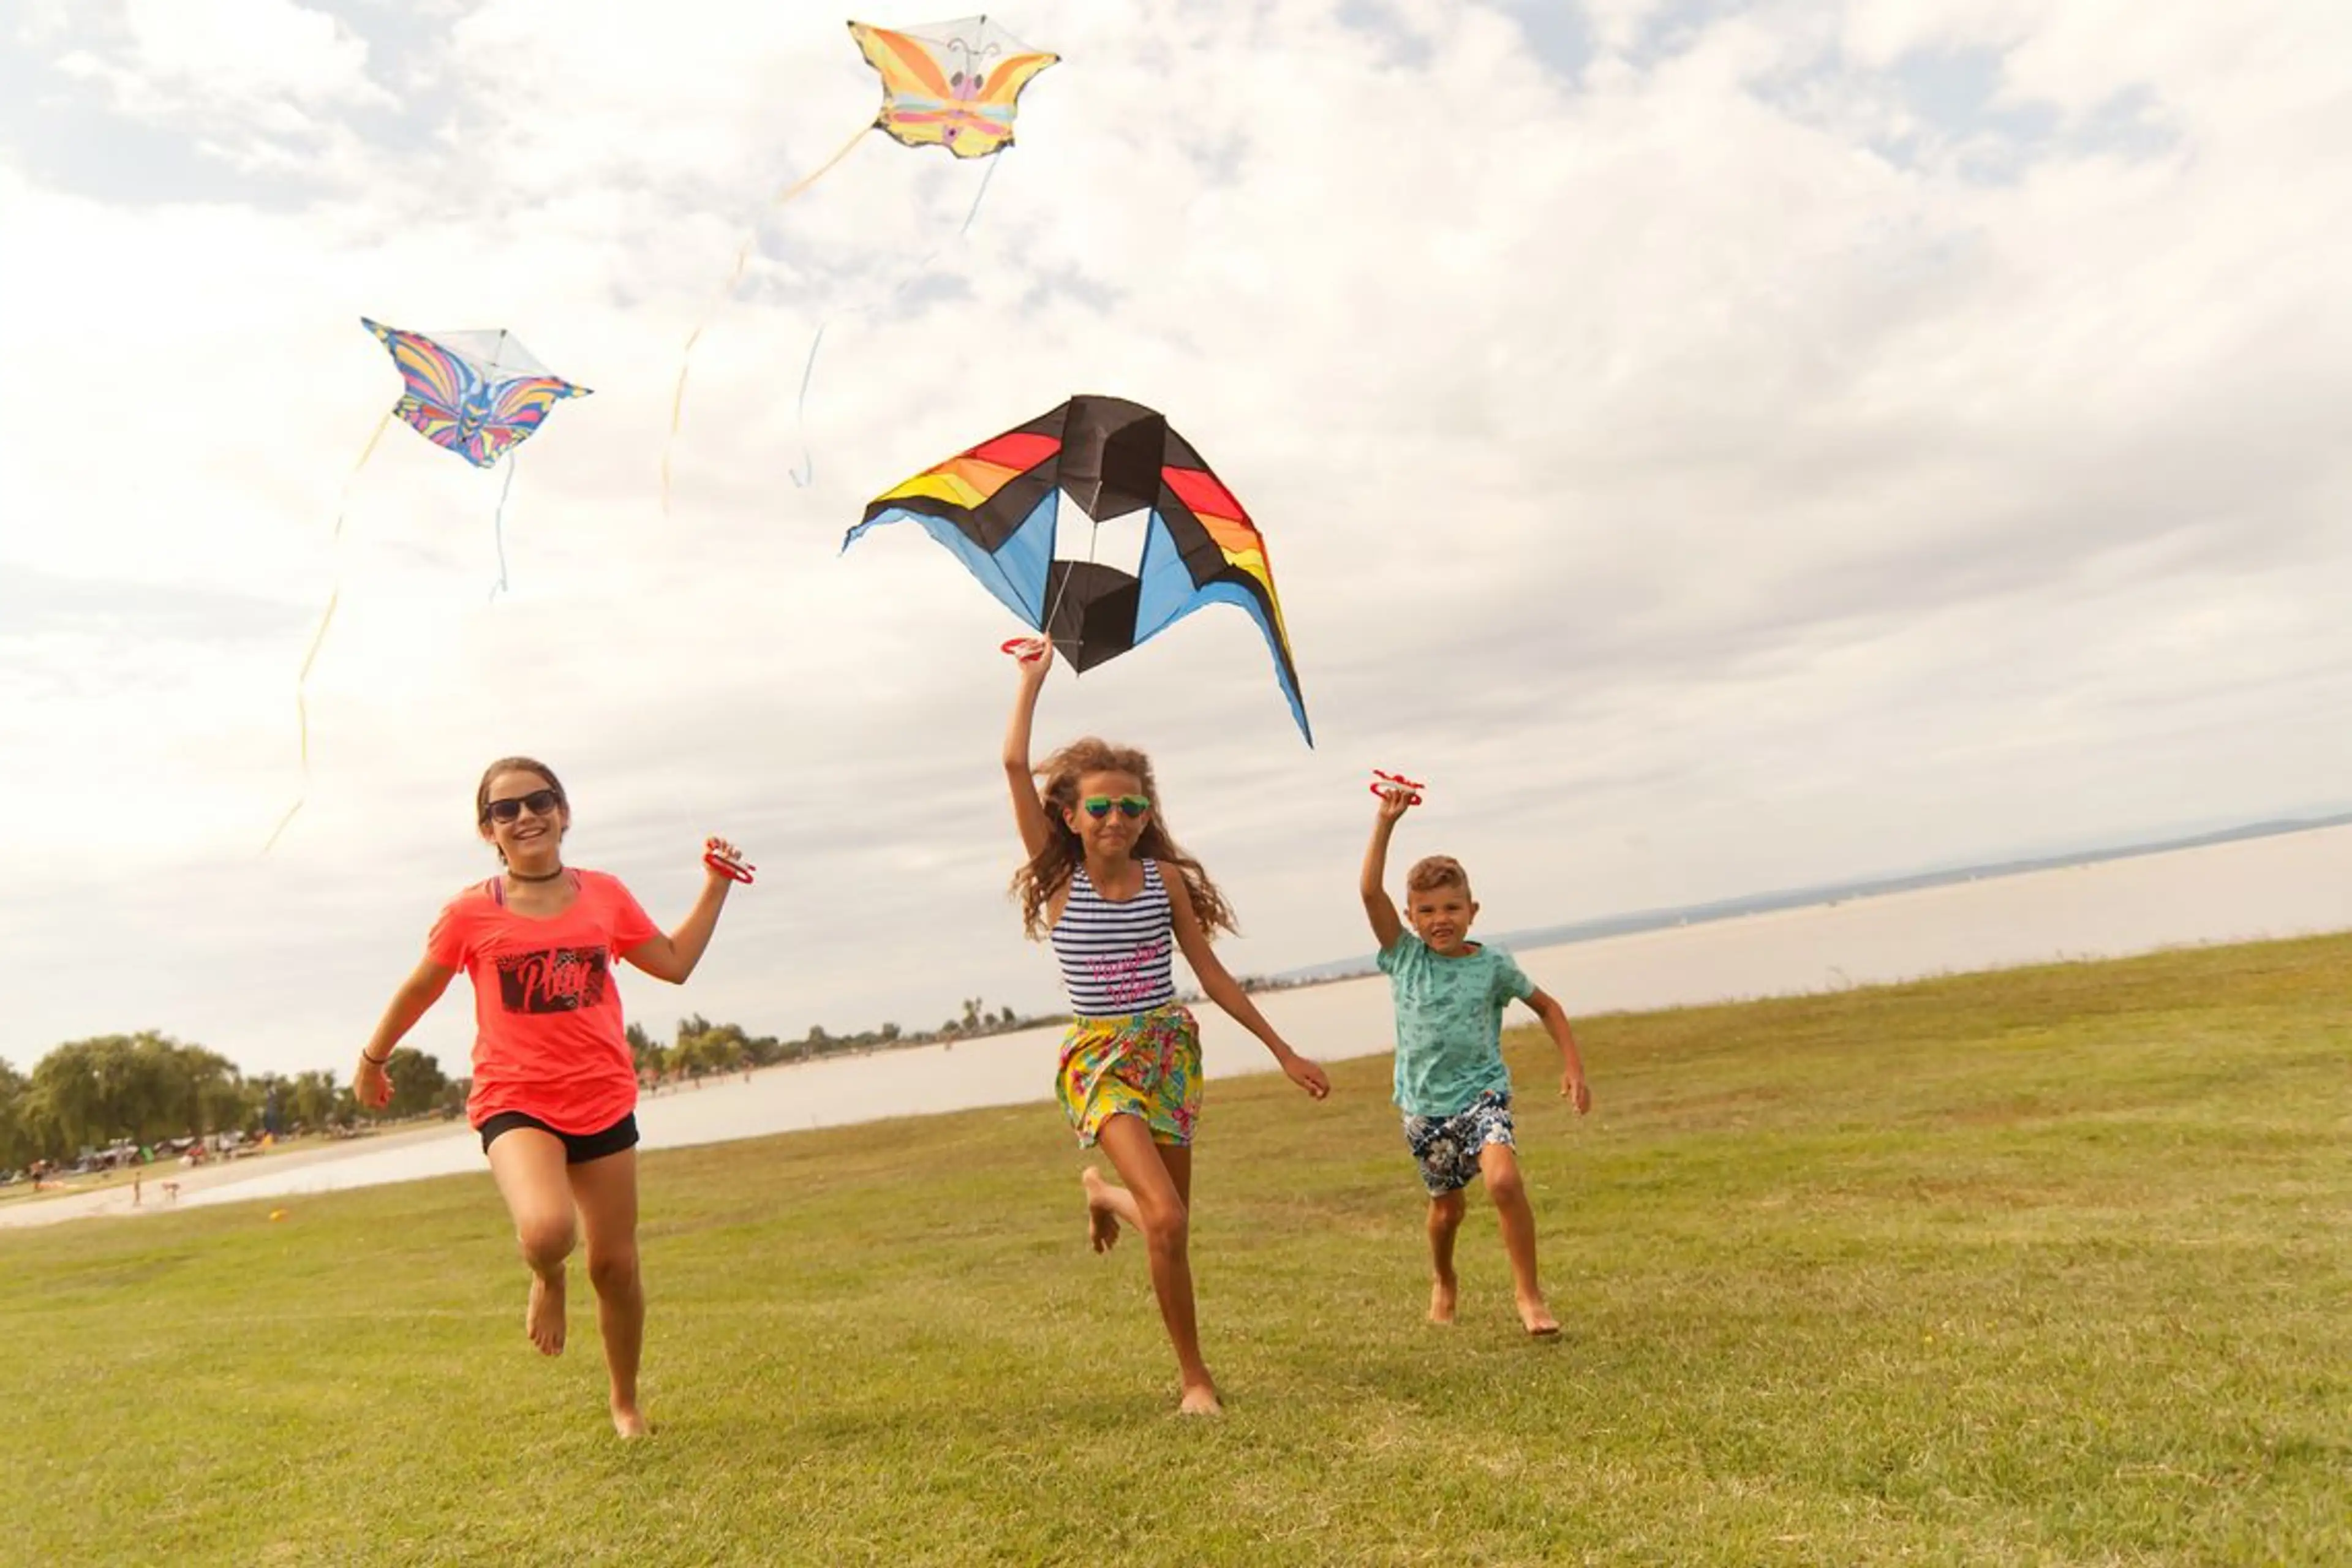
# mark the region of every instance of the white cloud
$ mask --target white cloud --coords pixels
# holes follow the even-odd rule
[[[1472,5],[1399,6],[1375,36],[1318,5],[1034,5],[1017,30],[1066,58],[1035,80],[971,234],[954,238],[983,169],[870,138],[797,202],[762,205],[872,117],[876,88],[835,16],[717,0],[545,8],[495,0],[463,14],[410,70],[454,95],[441,136],[352,137],[333,194],[293,213],[217,205],[128,210],[0,173],[12,243],[0,248],[0,352],[43,374],[0,378],[0,563],[31,602],[0,594],[0,860],[22,969],[46,977],[0,1035],[19,1064],[69,1035],[155,1024],[263,1066],[342,1065],[448,890],[485,868],[462,816],[480,763],[515,749],[547,756],[581,804],[576,855],[622,871],[661,916],[685,907],[703,833],[727,830],[761,865],[690,990],[628,993],[656,1029],[688,1006],[772,1029],[935,1021],[971,992],[1043,1007],[1053,982],[1002,900],[1013,850],[992,758],[1009,687],[995,604],[911,528],[836,548],[868,495],[1079,390],[1150,402],[1198,445],[1265,528],[1320,745],[1300,748],[1254,627],[1220,608],[1046,697],[1045,735],[1100,728],[1153,748],[1176,825],[1242,906],[1236,968],[1267,970],[1360,949],[1351,888],[1371,765],[1434,782],[1421,833],[1472,861],[1497,929],[2304,799],[2335,762],[2314,715],[2352,703],[2347,637],[2311,585],[2342,578],[2347,324],[2333,306],[2348,242],[2344,116],[2287,58],[2333,11],[2189,12],[2103,61],[2074,43],[2102,6],[1850,8],[1840,43],[1773,10],[1699,21],[1654,66],[1620,60],[1581,90],[1528,59],[1510,18]],[[417,328],[505,326],[593,396],[560,405],[523,452],[505,527],[511,594],[488,604],[498,484],[394,426],[356,484],[340,550],[328,538],[348,470],[398,383],[359,315]],[[2147,156],[2042,147],[2004,184],[1876,152],[1902,101],[1878,67],[1956,46],[2000,50],[2006,90],[2084,111],[2141,84],[2181,140]],[[279,11],[288,49],[215,79],[195,38],[92,54],[165,93],[230,82],[254,157],[278,111],[330,122],[369,97],[365,40]],[[697,352],[668,521],[656,487],[680,346],[757,214],[762,251]],[[343,601],[311,682],[311,801],[272,857],[253,856],[294,788],[293,673],[339,569]],[[809,405],[816,483],[798,489],[795,396],[812,333],[831,318]],[[459,996],[419,1037],[448,1059],[469,1034]],[[921,276],[893,309],[841,314]]]
[[[120,0],[117,4],[37,15],[26,22],[19,38],[45,53],[62,40],[72,42],[48,60],[57,77],[97,91],[120,116],[191,135],[199,150],[244,173],[320,174],[353,161],[360,138],[343,118],[355,110],[391,110],[399,100],[369,73],[366,43],[333,16],[286,0]]]
[[[1610,51],[1622,54],[1631,50],[1644,26],[1653,20],[1662,9],[1661,0],[1583,0],[1582,7],[1596,42]]]
[[[124,0],[122,13],[130,68],[153,87],[201,100],[269,107],[284,100],[312,106],[372,102],[388,105],[393,100],[367,76],[367,46],[331,15],[284,0]]]

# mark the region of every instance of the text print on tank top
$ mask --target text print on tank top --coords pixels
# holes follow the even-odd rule
[[[1143,890],[1120,902],[1105,900],[1097,892],[1083,866],[1074,868],[1066,907],[1050,933],[1074,1012],[1083,1016],[1115,1016],[1149,1011],[1172,1001],[1172,910],[1155,861],[1145,860]]]

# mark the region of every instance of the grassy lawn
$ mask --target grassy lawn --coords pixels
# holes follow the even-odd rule
[[[1579,1023],[1597,1108],[1581,1124],[1561,1106],[1540,1034],[1513,1036],[1520,1134],[1560,1340],[1534,1343],[1518,1331],[1491,1209],[1475,1204],[1462,1239],[1462,1323],[1426,1325],[1423,1199],[1386,1099],[1386,1058],[1339,1063],[1321,1108],[1274,1076],[1211,1084],[1195,1199],[1203,1337],[1229,1407],[1220,1422],[1181,1421],[1137,1237],[1104,1259],[1086,1250],[1071,1141],[1048,1104],[648,1154],[644,1166],[650,1442],[611,1438],[586,1282],[575,1274],[571,1350],[548,1363],[521,1337],[524,1278],[487,1175],[0,1235],[0,1562],[301,1563],[2317,1563],[2352,1561],[2352,937],[2331,937]]]

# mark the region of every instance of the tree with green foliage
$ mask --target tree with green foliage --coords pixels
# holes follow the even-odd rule
[[[32,1089],[27,1079],[6,1063],[0,1060],[0,1171],[19,1170],[42,1154],[34,1131]]]
[[[219,1054],[148,1031],[133,1036],[116,1035],[70,1042],[54,1048],[36,1068],[31,1082],[62,1147],[53,1151],[59,1158],[81,1147],[98,1147],[125,1137],[144,1144],[174,1136],[195,1136],[244,1125],[248,1094],[237,1068]]]
[[[662,1070],[666,1057],[666,1049],[656,1042],[641,1023],[632,1022],[625,1026],[625,1037],[631,1051],[634,1068],[640,1077]]]
[[[310,1070],[299,1074],[292,1080],[291,1107],[293,1120],[307,1129],[317,1131],[336,1121],[340,1091],[332,1071]]]
[[[389,1102],[382,1109],[384,1115],[394,1118],[422,1115],[434,1110],[449,1082],[434,1057],[406,1047],[398,1047],[385,1061],[385,1072],[393,1091]]]
[[[751,1042],[740,1026],[731,1023],[714,1026],[698,1014],[679,1024],[677,1041],[667,1055],[668,1070],[692,1078],[732,1070],[751,1054]]]

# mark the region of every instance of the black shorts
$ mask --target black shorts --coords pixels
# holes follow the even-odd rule
[[[485,1153],[499,1136],[516,1128],[534,1128],[557,1137],[563,1144],[567,1164],[580,1164],[616,1153],[638,1144],[639,1133],[633,1112],[601,1131],[584,1134],[565,1133],[532,1116],[518,1111],[503,1111],[488,1118],[478,1130]]]

